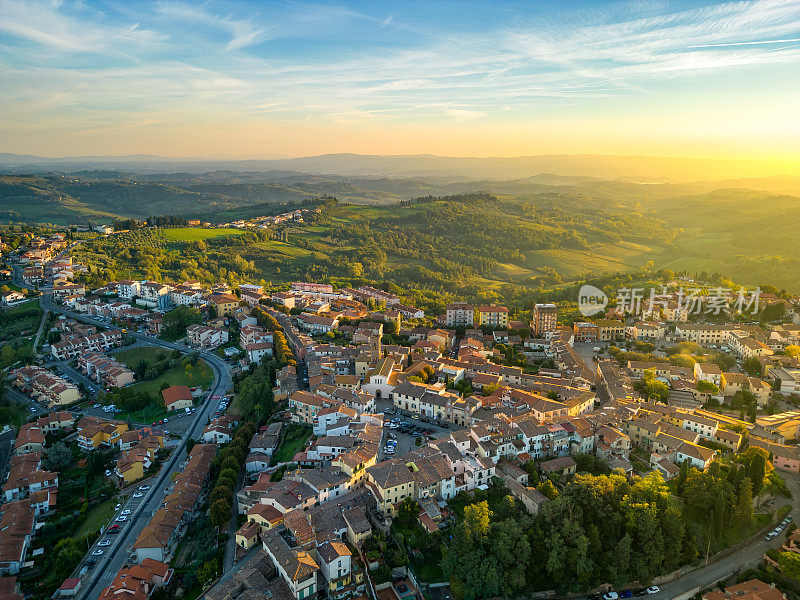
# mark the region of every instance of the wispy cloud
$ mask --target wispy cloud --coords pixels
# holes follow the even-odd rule
[[[0,33],[11,37],[25,40],[44,46],[67,52],[98,52],[112,50],[120,46],[137,46],[141,48],[164,40],[169,36],[141,27],[139,23],[121,24],[109,24],[103,21],[101,13],[80,10],[80,5],[76,5],[78,12],[70,15],[59,1],[46,2],[39,0],[0,0]]]
[[[740,76],[772,74],[779,83],[800,67],[800,0],[759,0],[681,7],[668,2],[625,4],[625,15],[619,5],[590,4],[568,8],[557,2],[544,11],[541,3],[507,6],[499,3],[470,19],[457,3],[442,3],[422,16],[407,5],[382,6],[304,2],[270,3],[218,0],[196,3],[179,0],[54,2],[38,0],[0,0],[0,101],[4,103],[3,126],[72,120],[76,127],[109,128],[121,120],[133,123],[166,122],[167,117],[275,122],[345,120],[396,123],[464,122],[489,123],[493,119],[533,119],[558,107],[571,111],[603,101],[612,113],[614,100],[653,99],[668,85],[673,95],[691,94],[700,81],[730,83]]]
[[[187,24],[201,24],[218,28],[230,34],[230,39],[226,46],[227,50],[235,50],[248,47],[264,40],[270,30],[275,29],[275,25],[260,24],[256,22],[257,14],[250,18],[237,19],[230,14],[221,15],[208,9],[208,5],[199,5],[194,3],[170,1],[158,2],[157,13],[173,22],[181,22]]]

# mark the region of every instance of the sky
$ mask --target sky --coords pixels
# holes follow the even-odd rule
[[[551,154],[600,154],[800,160],[800,0],[727,2],[544,2],[363,2],[93,1],[0,0],[0,152],[49,156],[153,154],[180,157],[292,157],[344,152],[364,154],[434,154],[454,156],[511,156]]]

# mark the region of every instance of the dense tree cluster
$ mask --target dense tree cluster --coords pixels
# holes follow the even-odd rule
[[[185,333],[186,327],[190,325],[202,322],[202,316],[200,312],[197,308],[181,305],[165,313],[163,319],[163,328],[164,332],[174,335],[179,335]]]
[[[564,592],[590,589],[607,582],[617,586],[638,582],[643,584],[701,556],[731,527],[748,528],[753,521],[753,498],[764,486],[766,465],[763,453],[754,450],[742,455],[739,461],[723,467],[717,463],[705,473],[684,464],[679,475],[677,496],[672,494],[658,472],[631,479],[620,472],[594,475],[580,472],[558,492],[550,489],[552,501],[544,506],[536,516],[528,514],[509,495],[492,511],[486,501],[465,506],[463,519],[455,528],[446,544],[442,565],[456,598],[469,600],[497,596],[514,597],[533,590],[554,589]]]

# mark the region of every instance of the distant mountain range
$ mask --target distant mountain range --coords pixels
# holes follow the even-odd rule
[[[46,157],[0,153],[0,169],[6,172],[74,171],[100,168],[145,173],[162,173],[166,171],[184,171],[190,173],[203,173],[214,171],[274,172],[355,177],[434,178],[469,180],[505,180],[546,176],[551,180],[539,182],[558,185],[579,183],[580,178],[592,178],[650,183],[680,183],[724,180],[737,178],[762,179],[766,176],[792,176],[800,171],[800,164],[789,162],[725,159],[654,157],[646,156],[562,155],[506,157],[450,157],[430,155],[373,155],[335,154],[298,158],[239,159],[235,158],[175,158],[147,155],[59,157]],[[564,181],[564,177],[578,180]]]

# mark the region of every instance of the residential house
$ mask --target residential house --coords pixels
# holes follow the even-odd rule
[[[168,387],[161,392],[165,407],[168,412],[180,411],[194,406],[193,397],[190,389],[186,386],[177,385]]]

